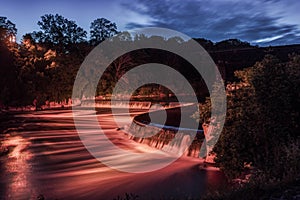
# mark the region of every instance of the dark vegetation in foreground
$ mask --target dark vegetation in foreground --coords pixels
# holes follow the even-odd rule
[[[300,130],[299,126],[300,112],[299,106],[300,102],[300,55],[291,55],[289,61],[283,61],[271,55],[267,55],[262,61],[258,62],[253,66],[240,71],[236,71],[235,74],[239,81],[227,84],[226,94],[227,96],[227,109],[226,118],[222,113],[218,113],[215,117],[220,119],[225,117],[225,124],[219,139],[213,150],[216,156],[215,160],[217,165],[231,180],[240,179],[244,179],[243,187],[235,189],[228,194],[220,193],[221,199],[238,199],[241,194],[246,199],[263,199],[264,195],[272,194],[276,190],[282,191],[284,188],[299,195],[300,191],[296,185],[299,184],[300,172]],[[211,99],[207,99],[206,102],[200,105],[200,114],[195,112],[194,116],[202,123],[210,120]],[[218,93],[219,88],[215,87],[215,90],[211,96],[217,102],[221,103]],[[248,174],[247,181],[245,179],[247,170]]]

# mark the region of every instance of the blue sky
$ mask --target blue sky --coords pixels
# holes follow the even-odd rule
[[[192,37],[203,37],[214,41],[218,41],[231,38],[236,38],[260,45],[276,45],[300,43],[300,1],[298,0],[189,0],[112,0],[106,1],[84,0],[74,0],[70,1],[64,0],[43,1],[31,0],[24,1],[20,0],[1,0],[0,12],[0,16],[5,16],[18,26],[18,40],[24,34],[38,29],[37,22],[43,14],[60,14],[69,19],[77,22],[77,24],[89,32],[89,28],[90,24],[94,19],[104,17],[117,24],[119,30],[123,31],[128,30],[133,28],[155,26],[159,27],[170,28],[184,33]]]

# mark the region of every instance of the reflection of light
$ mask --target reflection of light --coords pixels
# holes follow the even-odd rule
[[[5,163],[5,167],[6,173],[11,175],[10,183],[7,188],[7,192],[6,196],[12,199],[19,199],[29,195],[32,193],[31,185],[28,176],[30,171],[30,167],[27,161],[32,157],[31,153],[26,149],[31,143],[26,139],[19,136],[8,136],[3,142],[3,147],[14,147],[12,151],[8,156],[8,158]]]

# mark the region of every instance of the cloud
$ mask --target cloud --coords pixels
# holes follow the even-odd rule
[[[289,43],[296,43],[299,38],[300,28],[298,24],[285,22],[283,18],[288,14],[280,15],[279,12],[273,13],[269,10],[281,10],[284,0],[267,0],[263,1],[257,0],[247,0],[243,1],[233,0],[188,0],[184,1],[176,0],[162,0],[158,1],[146,0],[135,0],[130,3],[124,3],[123,6],[135,12],[148,17],[148,24],[134,23],[128,23],[126,28],[138,28],[148,26],[154,26],[168,28],[183,32],[192,37],[202,37],[216,41],[231,38],[236,38],[254,43],[258,43],[262,41],[267,41],[276,45],[276,42],[285,40]]]
[[[295,44],[299,44],[300,42],[299,43],[300,39],[300,36],[298,36],[294,34],[288,34],[283,37],[275,38],[272,39],[274,40],[271,40],[267,41],[269,40],[261,41],[259,44],[262,46],[269,46],[280,45]]]

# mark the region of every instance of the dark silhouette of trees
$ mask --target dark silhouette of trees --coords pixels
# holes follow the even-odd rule
[[[19,105],[19,100],[21,97],[21,91],[20,89],[21,81],[18,76],[20,59],[19,58],[18,46],[15,42],[15,35],[17,34],[17,30],[15,24],[13,23],[5,17],[0,17],[0,63],[1,61],[0,72],[1,76],[0,83],[0,104],[9,105]]]
[[[98,18],[91,23],[90,30],[90,42],[92,45],[96,45],[103,41],[107,38],[109,38],[118,33],[116,24],[112,22],[107,19],[103,18]]]
[[[47,14],[41,17],[41,19],[38,23],[40,30],[24,35],[23,39],[21,44],[15,43],[12,37],[16,35],[17,31],[16,26],[5,17],[0,17],[0,58],[1,64],[0,73],[6,75],[1,77],[0,83],[1,89],[1,104],[30,105],[34,99],[38,99],[38,104],[43,104],[45,100],[58,101],[63,101],[71,97],[73,83],[79,68],[81,64],[89,52],[93,49],[95,45],[106,39],[118,33],[116,24],[111,22],[107,19],[101,18],[94,20],[91,24],[91,37],[90,42],[86,40],[86,32],[73,21],[67,19],[60,15]],[[111,93],[115,83],[122,77],[124,73],[135,66],[151,62],[160,63],[173,67],[186,77],[202,99],[207,95],[207,89],[204,83],[198,78],[197,74],[189,64],[183,60],[170,53],[158,50],[144,49],[145,50],[131,52],[114,60],[104,73],[102,78],[98,85],[98,91],[97,95],[103,95]],[[251,66],[257,61],[261,60],[266,53],[264,48],[252,47],[249,43],[234,39],[227,40],[216,43],[200,38],[196,39],[211,55],[216,62],[218,66],[224,69],[226,80],[234,81],[233,74],[235,70]],[[171,38],[164,38],[157,36],[147,36],[142,34],[133,36],[129,32],[124,32],[113,39],[118,48],[99,58],[99,63],[112,56],[118,55],[124,46],[133,44],[137,45],[142,40],[149,43],[154,41],[161,44],[184,45],[190,42],[177,37]],[[282,60],[282,58],[287,59],[287,55],[299,47],[273,48],[271,52]],[[84,85],[89,85],[89,78],[87,77],[83,80]],[[136,80],[127,80],[121,80],[133,82]],[[143,90],[148,91],[145,87]]]
[[[228,40],[224,40],[216,43],[215,45],[215,49],[219,50],[223,49],[227,49],[242,48],[253,47],[250,44],[250,43],[242,41],[238,39],[226,39]]]
[[[210,40],[208,40],[204,38],[195,38],[194,40],[198,42],[202,47],[208,51],[213,50],[214,46],[214,43]]]
[[[67,19],[62,16],[57,14],[55,15],[49,14],[45,14],[47,15],[41,16],[41,21],[38,21],[38,24],[41,30],[37,32],[33,32],[33,38],[35,41],[40,43],[49,45],[51,47],[60,47],[67,50],[70,45],[81,43],[85,41],[86,39],[87,32],[82,29],[84,28],[79,27],[75,22]]]

